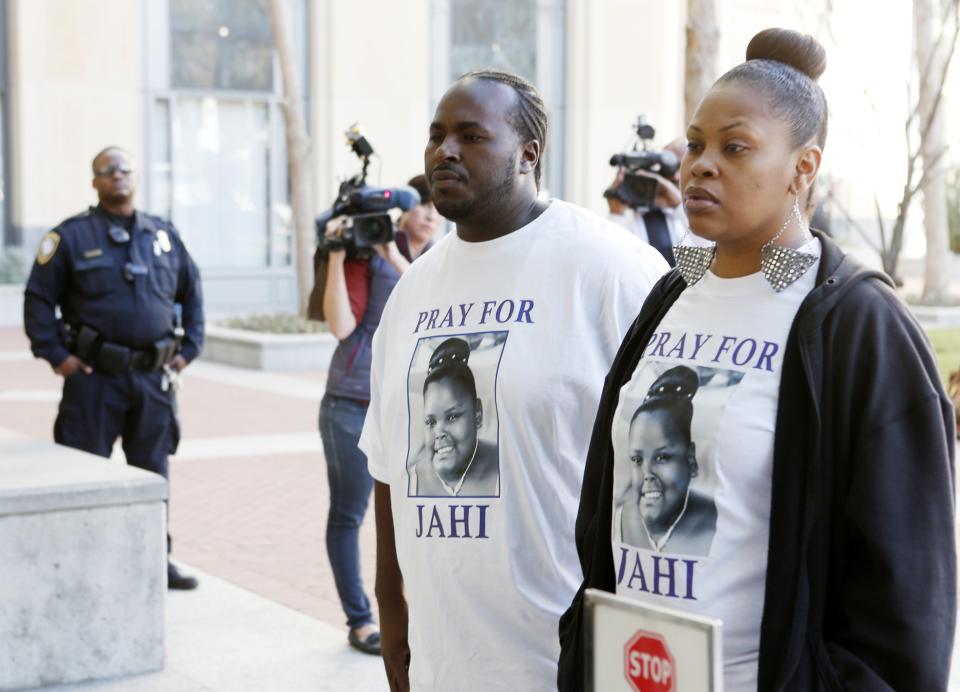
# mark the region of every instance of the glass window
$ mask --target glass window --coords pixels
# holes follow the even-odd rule
[[[184,232],[194,257],[201,266],[213,268],[241,268],[262,267],[269,264],[268,220],[270,176],[270,121],[267,104],[201,97],[178,99],[173,142],[173,160],[176,166],[173,189],[173,200],[177,224]]]
[[[157,99],[154,103],[151,124],[148,134],[150,158],[148,171],[150,190],[150,211],[169,220],[172,216],[172,162],[170,144],[170,99]]]
[[[548,140],[543,161],[543,177],[540,190],[551,196],[562,197],[564,187],[563,166],[565,119],[564,61],[565,19],[565,0],[432,0],[432,30],[435,48],[433,52],[434,104],[453,80],[473,69],[491,68],[518,74],[536,85],[544,98],[549,124]]]
[[[531,81],[536,81],[537,43],[537,9],[535,0],[451,0],[451,15],[450,82],[466,72],[481,67],[489,67],[518,74]]]
[[[292,265],[292,230],[283,120],[280,113],[281,83],[276,65],[268,0],[145,0],[149,27],[156,27],[162,40],[148,43],[148,79],[151,92],[147,118],[148,163],[143,167],[149,182],[149,210],[172,220],[189,243],[192,254],[203,269],[228,270],[286,269]],[[285,0],[302,79],[306,83],[306,0]]]
[[[0,284],[9,283],[22,283],[26,279],[33,261],[33,248],[25,246],[22,232],[9,222],[9,211],[7,203],[10,182],[7,169],[8,154],[7,149],[8,117],[7,32],[7,2],[0,5]]]
[[[270,17],[265,0],[171,0],[170,30],[171,34],[171,87],[180,88],[273,91],[273,43]]]

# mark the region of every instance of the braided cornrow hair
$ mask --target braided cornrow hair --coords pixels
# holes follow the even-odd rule
[[[540,157],[535,168],[535,182],[539,190],[542,162],[547,140],[548,119],[543,99],[536,87],[524,78],[514,74],[492,69],[481,69],[471,71],[463,75],[457,80],[476,79],[499,82],[512,88],[518,94],[518,103],[512,114],[513,126],[524,143],[536,139],[540,144]]]

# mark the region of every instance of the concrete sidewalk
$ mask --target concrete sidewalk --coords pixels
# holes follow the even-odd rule
[[[166,664],[163,672],[105,681],[45,688],[57,692],[342,692],[347,689],[368,692],[388,692],[381,659],[346,648],[343,631],[204,573],[198,573],[202,585],[194,592],[169,592],[166,609]]]

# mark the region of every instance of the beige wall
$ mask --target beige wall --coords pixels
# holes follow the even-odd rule
[[[631,141],[632,127],[638,114],[644,113],[657,132],[655,145],[662,145],[682,133],[683,2],[672,0],[567,0],[567,95],[569,116],[566,137],[567,200],[601,212],[607,209],[601,193],[613,179],[614,171],[608,164],[611,155],[621,151]]]
[[[413,175],[423,171],[423,153],[430,116],[429,77],[430,71],[429,0],[364,0],[313,0],[311,36],[311,127],[315,157],[317,210],[324,210],[333,199],[339,180],[359,171],[359,161],[346,145],[343,133],[351,123],[359,121],[380,158],[371,164],[369,182],[386,186],[403,184]]]
[[[131,0],[9,0],[11,156],[12,171],[12,223],[27,228],[48,227],[96,202],[91,185],[90,159],[98,150],[110,144],[123,145],[138,156],[142,137],[140,86],[141,55],[138,3]]]

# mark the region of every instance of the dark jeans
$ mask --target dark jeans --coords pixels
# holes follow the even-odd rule
[[[357,401],[327,394],[322,399],[319,417],[319,426],[326,459],[328,482],[330,490],[330,503],[326,533],[326,546],[340,600],[350,628],[358,628],[373,621],[369,600],[364,591],[361,577],[358,536],[374,481],[368,471],[366,456],[357,447],[368,405]]]

